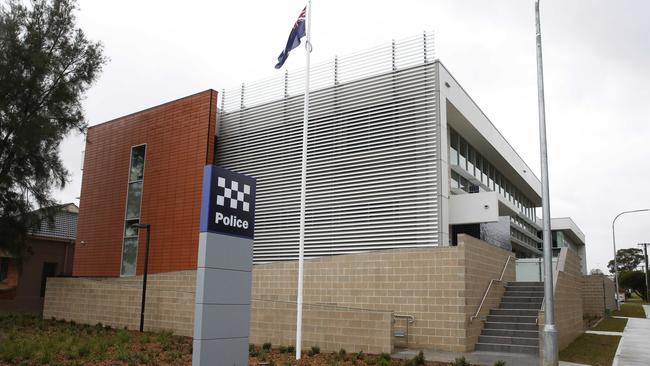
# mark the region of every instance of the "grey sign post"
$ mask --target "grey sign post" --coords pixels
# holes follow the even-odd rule
[[[220,365],[229,366],[246,366],[248,362],[248,343],[252,270],[256,181],[253,178],[212,165],[208,165],[204,169],[197,270],[192,366]]]

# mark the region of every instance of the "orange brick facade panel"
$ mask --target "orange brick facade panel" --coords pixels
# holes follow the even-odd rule
[[[146,144],[146,151],[141,205],[140,222],[151,224],[151,242],[149,262],[149,272],[153,273],[191,269],[196,269],[203,166],[213,163],[217,92],[209,90],[91,127],[88,131],[85,155],[73,276],[119,276],[120,272],[130,154],[133,146]],[[145,230],[140,230],[137,260],[137,273],[142,274],[145,248]]]

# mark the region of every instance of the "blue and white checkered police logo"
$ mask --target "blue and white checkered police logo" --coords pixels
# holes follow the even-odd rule
[[[217,181],[216,204],[219,206],[226,207],[233,210],[239,210],[247,213],[250,212],[250,207],[251,187],[247,184],[241,184],[237,181],[233,180],[228,180],[226,177],[218,176]],[[246,219],[242,219],[235,215],[226,216],[221,212],[216,212],[215,223],[247,230],[250,224]]]
[[[249,238],[254,238],[255,202],[255,196],[256,180],[252,177],[213,165],[209,165],[205,167],[204,175],[200,231],[226,234]]]

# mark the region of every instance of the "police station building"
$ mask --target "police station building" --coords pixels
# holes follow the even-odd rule
[[[529,281],[517,297],[507,295],[515,287],[517,260],[540,257],[540,229],[535,209],[541,206],[541,182],[443,64],[433,56],[433,39],[426,34],[313,67],[309,122],[305,230],[305,303],[303,345],[330,350],[389,352],[401,346],[468,352],[474,348],[537,353],[537,319],[540,311],[539,288]],[[304,72],[288,72],[275,78],[223,91],[208,90],[88,128],[73,277],[49,279],[43,315],[93,324],[99,322],[138,329],[141,275],[144,267],[145,234],[133,224],[150,224],[149,284],[145,329],[172,329],[178,334],[192,336],[203,169],[212,164],[256,178],[253,267],[251,281],[250,342],[289,346],[295,342],[295,310],[299,224]],[[556,249],[558,283],[577,292],[556,294],[558,305],[576,307],[575,312],[557,312],[561,347],[582,331],[582,281],[585,237],[575,226],[562,226],[572,245]],[[251,224],[240,219],[250,205],[250,190],[224,183],[223,205],[232,205],[232,214],[214,218],[237,229]]]

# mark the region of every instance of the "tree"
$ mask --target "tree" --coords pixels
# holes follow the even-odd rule
[[[595,268],[590,271],[590,275],[603,275],[603,274],[602,270],[598,269],[599,268]]]
[[[620,273],[619,283],[620,287],[635,293],[641,298],[645,301],[649,301],[646,297],[647,294],[645,284],[645,273],[642,271],[628,271]]]
[[[60,158],[58,150],[62,139],[72,131],[84,132],[86,126],[81,101],[87,90],[97,78],[106,61],[101,43],[88,40],[82,30],[75,26],[76,1],[72,0],[33,0],[27,5],[15,0],[8,0],[4,5],[0,4],[0,248],[17,255],[22,253],[25,236],[29,229],[41,220],[43,209],[35,214],[34,209],[54,206],[52,190],[64,188],[69,175]]]
[[[625,249],[620,249],[617,251],[616,258],[619,272],[630,271],[636,270],[639,265],[644,261],[644,258],[642,250],[637,248],[629,248]],[[610,260],[608,264],[609,271],[611,274],[615,273],[614,268],[614,260]]]

